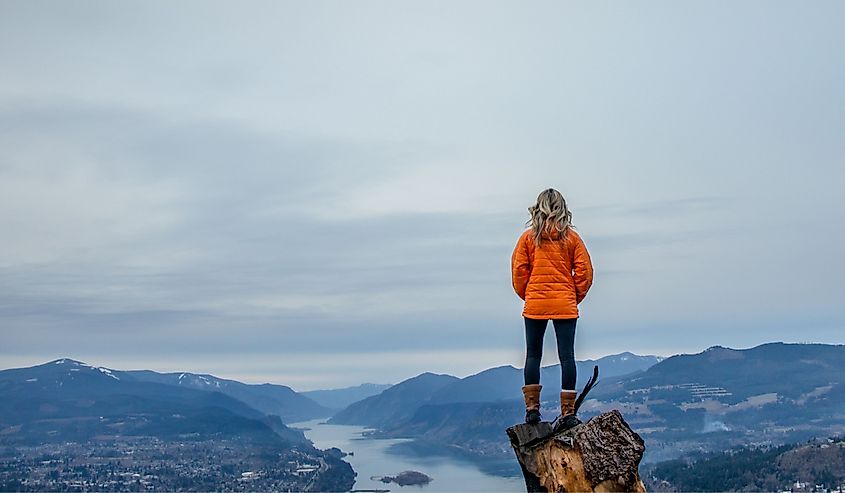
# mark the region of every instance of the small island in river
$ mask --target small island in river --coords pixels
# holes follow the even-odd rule
[[[414,485],[425,485],[432,481],[433,478],[423,473],[417,471],[408,470],[401,472],[395,476],[375,476],[371,477],[371,480],[380,481],[384,483],[394,482],[401,486]]]

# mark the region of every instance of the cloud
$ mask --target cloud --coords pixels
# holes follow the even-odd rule
[[[793,5],[778,9],[698,7],[681,11],[664,4],[645,9],[549,3],[537,9],[465,4],[444,15],[436,5],[416,4],[399,9],[376,3],[345,5],[259,3],[234,9],[225,3],[167,5],[150,2],[115,8],[99,3],[80,2],[46,10],[26,2],[7,7],[0,22],[0,60],[6,68],[0,88],[0,313],[3,347],[0,364],[24,353],[52,358],[68,350],[126,358],[190,361],[197,369],[227,355],[259,355],[271,349],[294,361],[300,353],[348,362],[362,379],[398,362],[376,355],[416,352],[454,357],[477,350],[492,360],[522,347],[521,305],[510,288],[509,257],[537,192],[552,185],[565,193],[595,263],[597,280],[582,308],[578,352],[594,356],[631,349],[656,353],[796,338],[835,340],[841,314],[843,264],[839,260],[842,163],[842,66],[830,63],[842,41],[837,3],[810,11]],[[265,374],[232,361],[224,370],[243,375]],[[333,367],[318,382],[353,374]],[[296,378],[293,366],[267,371]]]

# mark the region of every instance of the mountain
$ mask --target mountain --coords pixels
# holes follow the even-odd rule
[[[486,458],[495,457],[513,459],[513,451],[506,437],[502,439],[505,428],[524,420],[524,405],[521,400],[486,402],[460,402],[444,404],[425,404],[418,407],[408,419],[401,421],[391,421],[370,434],[375,438],[415,438],[417,442],[435,450],[439,447],[441,452],[449,450]],[[548,415],[543,418],[551,419]]]
[[[399,430],[404,422],[412,418],[420,407],[459,403],[511,401],[522,396],[520,389],[524,382],[523,370],[509,365],[492,368],[463,378],[449,376],[445,378],[434,378],[434,374],[427,373],[400,383],[379,394],[355,403],[332,417],[328,422],[336,424],[353,424],[377,426],[382,430]],[[617,376],[619,371],[629,373],[647,368],[662,360],[660,356],[639,356],[629,352],[593,360],[580,361],[576,363],[579,383],[583,384],[591,373],[594,364],[600,365],[603,377]],[[557,402],[560,385],[560,364],[541,367],[541,380],[544,384],[543,398]],[[474,406],[463,406],[456,408],[466,411]],[[442,414],[448,411],[441,409],[436,412]],[[419,429],[422,425],[416,424],[413,429]]]
[[[764,344],[748,349],[736,349],[714,346],[700,353],[673,356],[640,373],[610,381],[596,387],[582,409],[589,414],[615,408],[621,410],[632,427],[650,443],[649,459],[671,458],[682,452],[702,449],[722,450],[748,443],[784,443],[819,436],[845,434],[845,345],[809,344],[789,344],[778,342]]]
[[[602,365],[600,380],[578,413],[583,420],[612,409],[620,410],[631,427],[647,441],[644,462],[667,460],[695,451],[719,451],[750,444],[779,444],[803,440],[815,436],[845,435],[845,345],[769,343],[747,349],[734,349],[715,346],[699,353],[671,356],[645,369],[627,375],[607,376]],[[473,455],[506,457],[513,453],[502,430],[524,418],[524,406],[521,396],[506,400],[479,402],[443,397],[458,395],[451,387],[460,384],[453,382],[419,404],[401,420],[383,420],[374,436],[384,437],[412,437],[428,445],[459,449]],[[481,394],[496,393],[495,382],[514,377],[508,367],[499,367],[461,380],[460,385],[476,380]],[[556,395],[543,399],[541,411],[545,420],[552,420],[560,410]]]
[[[460,379],[456,376],[426,372],[396,384],[377,395],[372,396],[352,404],[330,418],[328,422],[332,424],[352,424],[370,426],[379,426],[387,422],[401,421],[410,417],[417,407],[429,400],[431,395],[440,389]]]
[[[287,386],[274,384],[247,384],[233,380],[225,379],[206,374],[197,374],[185,372],[160,373],[149,370],[136,370],[124,371],[110,370],[112,374],[128,380],[154,382],[205,391],[219,392],[239,400],[266,414],[277,415],[286,423],[331,416],[333,410],[319,404],[308,397],[296,392]]]
[[[197,437],[236,436],[248,441],[272,443],[283,446],[307,441],[301,432],[287,428],[277,416],[269,416],[241,401],[217,391],[198,390],[134,378],[134,372],[124,372],[88,365],[80,361],[65,358],[32,367],[1,370],[0,378],[0,443],[36,443],[86,440],[98,435],[148,435],[170,438],[185,434]]]
[[[488,402],[518,398],[522,399],[521,388],[524,383],[523,369],[508,365],[489,369],[456,381],[434,393],[429,400],[433,404],[443,404],[453,402]],[[576,361],[577,383],[575,388],[582,388],[591,374],[594,365],[599,365],[602,377],[607,378],[644,370],[664,359],[659,356],[640,356],[627,352],[621,354],[606,356],[597,360]],[[542,367],[540,380],[543,385],[541,399],[553,402],[558,401],[561,384],[560,364]]]
[[[364,383],[357,386],[335,389],[317,390],[301,392],[298,394],[308,397],[322,406],[332,409],[340,410],[355,402],[380,393],[393,385],[391,384]]]
[[[599,365],[601,373],[605,377],[629,374],[639,371],[645,370],[667,358],[662,356],[650,355],[637,355],[627,351],[622,353],[605,356],[595,360],[585,360],[580,362],[587,370],[587,374],[591,373],[593,365]],[[582,378],[586,380],[586,375]],[[581,371],[580,365],[578,370]],[[583,371],[580,375],[584,375]]]
[[[720,346],[713,346],[700,353],[676,355],[666,359],[642,374],[621,380],[613,386],[606,386],[594,395],[609,398],[623,397],[633,391],[652,397],[674,395],[683,399],[692,395],[712,398],[725,403],[737,403],[751,396],[775,392],[781,396],[796,399],[807,392],[816,388],[839,383],[845,363],[845,345],[809,344],[788,344],[777,342],[764,344],[748,349],[733,349]],[[709,393],[701,389],[695,390],[698,384],[710,389]],[[675,387],[662,389],[667,384]],[[690,384],[685,387],[675,388],[685,384]]]
[[[149,372],[122,372],[65,358],[34,366],[0,371],[0,450],[8,460],[1,461],[0,491],[36,490],[59,491],[86,489],[93,485],[115,491],[146,490],[181,491],[230,491],[247,489],[257,491],[348,491],[353,486],[355,473],[337,449],[319,450],[298,430],[287,428],[278,415],[269,415],[217,389],[227,389],[235,394],[251,387],[199,375],[197,384],[191,385],[187,374],[175,385],[170,377]],[[249,484],[244,486],[246,468]]]

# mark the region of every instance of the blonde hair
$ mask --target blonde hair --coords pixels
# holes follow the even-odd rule
[[[556,231],[559,236],[559,240],[563,241],[570,228],[574,228],[572,221],[572,213],[568,208],[565,200],[561,193],[553,188],[549,188],[541,192],[538,197],[536,204],[528,208],[530,217],[526,222],[526,226],[531,226],[536,244],[539,247],[541,243],[541,237],[544,232],[549,233]]]

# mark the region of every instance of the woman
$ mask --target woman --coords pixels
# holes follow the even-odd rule
[[[525,301],[522,313],[525,325],[526,353],[523,393],[526,406],[526,423],[540,422],[540,367],[544,334],[549,320],[553,321],[562,376],[562,388],[560,394],[561,417],[574,415],[576,372],[574,353],[575,328],[579,313],[577,305],[584,299],[593,282],[593,269],[589,254],[583,241],[571,223],[572,216],[561,193],[551,188],[539,193],[536,204],[528,208],[531,217],[526,224],[531,226],[520,237],[512,255],[512,285],[519,297]]]

